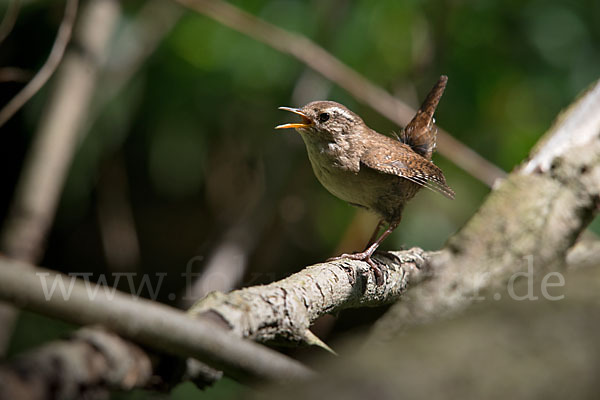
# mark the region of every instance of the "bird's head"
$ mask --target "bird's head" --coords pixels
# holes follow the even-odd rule
[[[294,128],[302,134],[312,136],[316,136],[324,140],[332,140],[337,136],[346,136],[351,135],[364,125],[363,120],[357,115],[341,104],[331,101],[315,101],[308,104],[301,108],[279,107],[280,109],[294,113],[301,117],[301,121],[296,123],[289,123],[277,126],[276,129]]]

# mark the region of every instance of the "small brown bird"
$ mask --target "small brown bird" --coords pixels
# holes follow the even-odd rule
[[[436,132],[433,116],[447,83],[447,77],[442,75],[415,116],[403,131],[398,140],[383,135],[369,128],[360,117],[339,103],[328,101],[318,101],[312,102],[299,109],[286,107],[279,108],[294,113],[302,118],[302,122],[279,125],[275,129],[295,128],[303,138],[313,170],[318,180],[329,192],[353,205],[365,208],[377,214],[380,220],[364,252],[342,255],[333,259],[347,258],[366,261],[373,269],[378,285],[383,281],[382,273],[371,257],[382,241],[386,239],[399,224],[404,206],[423,186],[453,199],[455,194],[447,185],[442,171],[430,161],[436,144]],[[377,238],[382,223],[388,223],[387,229]]]

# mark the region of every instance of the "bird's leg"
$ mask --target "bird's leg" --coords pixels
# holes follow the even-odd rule
[[[343,259],[345,258],[355,260],[364,261],[368,263],[375,274],[377,286],[383,284],[383,274],[380,268],[374,262],[371,257],[377,249],[382,242],[391,234],[398,225],[400,221],[395,221],[397,222],[390,223],[387,229],[380,235],[378,239],[371,244],[362,252],[358,253],[346,254],[346,253],[339,256],[328,259],[327,261],[333,261]]]
[[[381,227],[384,222],[383,220],[379,220],[379,221],[368,242],[367,243],[365,250],[373,243],[374,243],[376,239],[378,234]]]

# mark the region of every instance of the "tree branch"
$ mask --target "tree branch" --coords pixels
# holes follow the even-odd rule
[[[62,399],[84,398],[89,399],[100,398],[105,393],[99,388],[109,388],[123,390],[130,390],[137,387],[146,387],[152,380],[152,364],[149,356],[136,345],[130,343],[113,334],[103,330],[85,328],[75,332],[69,340],[51,342],[18,357],[10,366],[0,366],[0,399],[48,399],[49,394],[53,393],[53,398]]]
[[[117,293],[113,297],[98,286],[73,280],[73,278],[0,257],[0,298],[27,309],[72,323],[101,325],[129,339],[165,353],[183,357],[194,357],[241,380],[286,380],[307,377],[310,373],[293,360],[249,342],[241,341],[236,336],[267,342],[282,341],[317,345],[330,349],[307,329],[319,315],[352,307],[375,306],[395,301],[405,292],[409,283],[415,284],[429,276],[428,254],[417,248],[378,256],[377,261],[387,266],[383,285],[377,287],[368,264],[352,261],[339,261],[311,266],[281,281],[265,286],[252,287],[232,292],[227,295],[214,293],[192,307],[187,315],[163,305],[140,299],[132,300],[125,294]],[[153,386],[148,369],[149,357],[134,345],[101,330],[85,329],[75,334],[73,341],[51,343],[24,356],[0,371],[0,376],[8,380],[3,390],[10,394],[29,390],[31,396],[46,393],[50,384],[61,393],[73,394],[72,387],[124,389]],[[125,370],[111,372],[115,364],[115,351],[123,356],[132,355]],[[73,285],[67,301],[63,297],[63,292],[45,293],[49,288],[62,286],[59,281],[66,287]],[[214,322],[226,327],[232,334],[216,334]],[[189,362],[188,376],[195,377],[199,363]],[[80,337],[94,337],[93,346],[81,342]],[[209,372],[209,380],[220,378],[214,370]],[[62,366],[60,370],[45,367],[57,362]],[[76,368],[82,369],[78,374],[63,374]],[[207,372],[205,367],[201,372],[204,378]],[[90,293],[96,293],[92,302]]]
[[[240,337],[246,337],[262,342],[294,342],[302,344],[317,345],[330,351],[329,347],[309,331],[310,324],[322,315],[353,307],[379,306],[397,301],[406,291],[409,284],[414,285],[426,278],[430,273],[428,259],[432,256],[417,247],[407,251],[379,254],[375,260],[385,267],[383,285],[376,285],[370,266],[363,262],[348,260],[335,261],[310,266],[282,280],[268,285],[248,287],[225,294],[218,292],[213,292],[198,302],[189,310],[190,314],[201,317],[213,314],[226,327]]]
[[[216,333],[217,326],[209,321],[192,319],[185,313],[162,304],[139,298],[134,298],[118,291],[113,295],[92,284],[67,276],[4,258],[0,258],[0,299],[33,311],[68,322],[81,325],[100,325],[136,342],[165,353],[183,357],[194,357],[224,371],[231,376],[241,380],[283,380],[296,379],[309,376],[311,372],[297,362],[253,342],[242,340],[226,332]],[[46,293],[42,281],[46,283],[46,289],[60,284],[58,280],[68,287],[73,287],[66,299],[60,290]]]

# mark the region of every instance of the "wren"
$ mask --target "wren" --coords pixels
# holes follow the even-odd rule
[[[330,260],[346,258],[366,261],[373,270],[378,286],[383,282],[383,273],[371,258],[383,240],[387,238],[399,224],[405,204],[423,187],[439,192],[450,199],[454,199],[454,192],[446,183],[443,173],[431,160],[436,144],[436,129],[433,116],[447,83],[447,76],[441,76],[412,120],[396,139],[381,134],[368,127],[359,116],[342,105],[332,101],[314,101],[301,108],[279,107],[301,116],[301,122],[279,125],[275,129],[295,128],[304,141],[313,170],[318,180],[330,193],[351,204],[371,211],[378,215],[380,220],[364,251],[351,254],[343,254]],[[388,226],[377,239],[377,234],[384,223]]]

